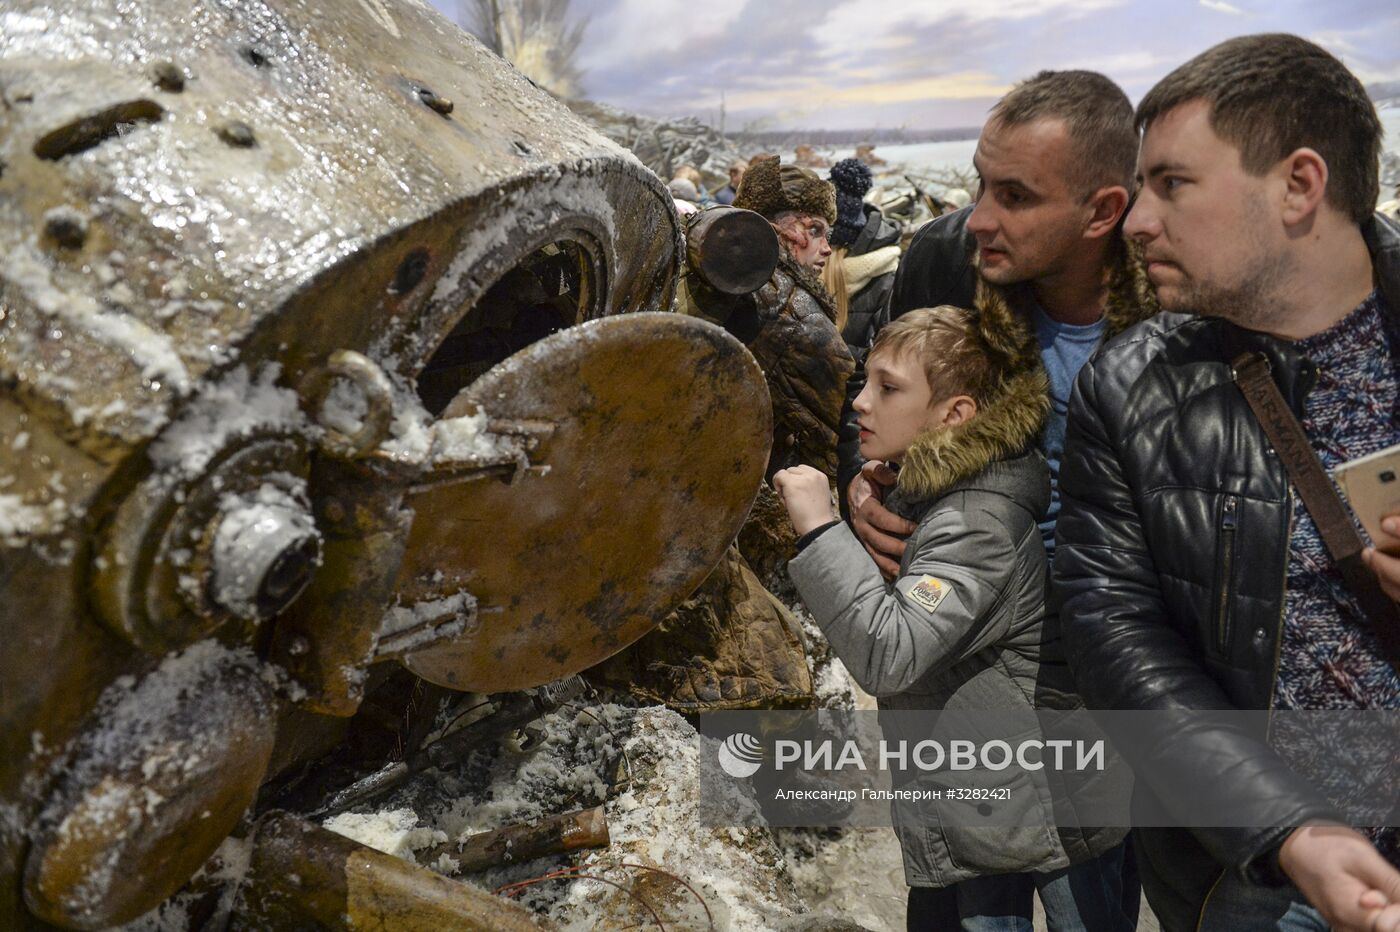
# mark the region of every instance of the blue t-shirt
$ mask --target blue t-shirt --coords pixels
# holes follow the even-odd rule
[[[1053,558],[1055,529],[1060,507],[1058,482],[1059,468],[1064,446],[1068,406],[1076,377],[1099,343],[1106,326],[1105,319],[1086,325],[1069,325],[1052,320],[1038,305],[1033,305],[1031,311],[1035,324],[1043,362],[1048,377],[1051,406],[1041,437],[1041,449],[1048,461],[1051,478],[1051,505],[1039,528],[1048,553]]]

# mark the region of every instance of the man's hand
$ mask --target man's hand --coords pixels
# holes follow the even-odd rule
[[[885,508],[882,502],[884,491],[895,484],[896,478],[895,472],[882,462],[872,461],[864,464],[860,472],[849,484],[847,499],[854,531],[885,577],[891,579],[898,575],[900,563],[905,547],[904,539],[915,529],[915,524],[896,515]]]
[[[1332,824],[1309,824],[1294,830],[1280,848],[1279,863],[1285,873],[1336,932],[1397,932],[1400,928],[1400,873],[1385,860],[1365,836],[1351,828]]]
[[[1394,600],[1400,601],[1400,558],[1381,553],[1372,547],[1363,551],[1363,559],[1366,564],[1377,576],[1383,591]],[[1400,515],[1389,515],[1382,519],[1381,529],[1387,534],[1400,538]]]
[[[787,510],[794,528],[799,536],[838,519],[832,510],[830,485],[826,474],[810,466],[803,465],[778,471],[773,478],[773,486]]]

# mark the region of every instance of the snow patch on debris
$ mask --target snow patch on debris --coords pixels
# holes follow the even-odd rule
[[[389,437],[382,442],[379,449],[394,460],[409,463],[420,463],[428,458],[433,444],[433,419],[423,406],[415,392],[401,388],[395,395],[393,407],[394,415],[390,425]]]
[[[347,436],[355,436],[364,429],[364,421],[369,412],[369,402],[362,389],[347,379],[335,379],[321,407],[318,418],[320,423]]]
[[[371,813],[344,813],[334,816],[323,823],[325,828],[386,854],[412,861],[412,852],[433,845],[448,842],[448,834],[442,830],[419,825],[418,817],[412,809],[401,808]]]
[[[459,636],[475,616],[478,600],[470,593],[464,590],[441,598],[428,600],[409,606],[396,605],[390,608],[382,621],[377,648],[381,654],[399,654],[421,647],[442,638]]]
[[[281,372],[280,364],[272,363],[263,366],[254,378],[243,364],[233,368],[218,381],[208,385],[194,402],[151,445],[149,455],[154,465],[161,469],[173,469],[186,476],[196,476],[203,472],[211,458],[231,440],[261,429],[308,430],[309,426],[299,407],[296,391],[276,385]]]
[[[492,462],[517,458],[511,437],[488,431],[489,418],[486,411],[439,420],[428,413],[415,393],[407,389],[397,393],[388,437],[380,445],[380,451],[396,461],[413,464],[442,464],[469,461]]]
[[[681,877],[699,892],[720,930],[769,930],[807,912],[769,830],[707,826],[701,819],[700,738],[683,717],[662,707],[635,707],[609,703],[580,705],[575,701],[537,721],[538,737],[522,751],[518,738],[468,753],[455,771],[428,771],[385,799],[376,811],[332,818],[325,826],[402,857],[441,838],[457,841],[476,833],[603,804],[612,841],[609,848],[517,863],[457,878],[489,890],[540,876],[566,864],[633,888],[656,909],[668,928],[708,929],[705,913],[694,894],[665,875]],[[517,896],[522,903],[567,930],[591,930],[651,921],[630,896],[602,882],[564,877],[529,886]],[[448,874],[458,867],[451,853],[437,849],[422,865]],[[734,806],[755,806],[735,785]],[[656,869],[623,867],[623,862]]]
[[[40,311],[86,333],[102,344],[119,348],[140,368],[143,378],[168,384],[178,395],[187,395],[191,387],[190,375],[170,336],[153,329],[133,316],[105,309],[88,294],[64,290],[56,285],[49,267],[33,247],[25,245],[10,251],[3,260],[3,277],[21,288],[31,303]]]
[[[67,516],[67,505],[62,498],[54,498],[43,504],[26,503],[18,494],[0,494],[0,547],[23,547],[30,538],[62,524]]]
[[[437,462],[475,459],[484,460],[497,456],[501,452],[500,437],[487,432],[488,417],[483,410],[478,413],[437,422],[434,433],[431,458]]]
[[[699,754],[707,753],[693,728],[678,713],[659,707],[638,709],[626,747],[634,774],[631,787],[607,805],[611,844],[607,851],[591,852],[582,860],[587,874],[624,861],[660,868],[688,881],[707,903],[719,929],[772,929],[786,919],[805,912],[769,830],[706,825],[700,816],[701,798]],[[559,916],[573,929],[594,928],[595,908],[602,907],[604,923],[634,919],[630,899],[601,884],[575,883]],[[652,903],[673,916],[683,910],[677,927],[705,928],[705,912],[682,886],[664,903]],[[708,792],[729,789],[728,807],[754,809],[756,802],[733,786],[708,788]]]

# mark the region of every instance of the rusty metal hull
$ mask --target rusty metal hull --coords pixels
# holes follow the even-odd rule
[[[92,783],[68,793],[59,777],[76,762],[100,776],[102,711],[124,689],[163,689],[177,666],[210,644],[257,657],[282,709],[273,769],[335,741],[335,719],[355,712],[364,667],[377,659],[378,621],[404,556],[416,475],[431,467],[385,453],[401,423],[421,415],[414,384],[447,338],[527,257],[560,252],[576,265],[566,322],[670,307],[682,241],[665,187],[641,165],[425,5],[402,0],[137,2],[114,0],[50,3],[9,0],[0,9],[0,635],[0,928],[37,926],[36,912],[73,927],[101,927],[154,905],[149,895],[75,900],[84,854],[43,833],[91,809]],[[292,623],[332,569],[344,574],[359,628],[331,649]],[[167,857],[183,834],[207,848],[216,832],[182,833],[179,820],[150,817],[139,842],[95,853],[136,873],[167,862],[186,872],[193,855]],[[326,386],[342,376],[382,408],[348,441],[327,416]],[[261,764],[202,775],[209,797],[228,810],[255,791]],[[262,706],[225,729],[269,759]],[[198,723],[169,722],[161,735],[170,746],[197,737]],[[719,537],[752,496],[732,493],[713,533]],[[353,553],[356,528],[373,529],[369,555]],[[318,675],[308,659],[343,661],[335,675]],[[251,539],[267,551],[246,562],[238,549]],[[33,850],[59,853],[28,873]],[[761,383],[743,403],[769,408]],[[172,783],[171,799],[201,798]],[[157,752],[137,742],[128,756]]]

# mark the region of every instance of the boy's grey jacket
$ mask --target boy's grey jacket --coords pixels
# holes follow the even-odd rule
[[[1022,452],[1031,445],[1044,410],[1043,395],[1022,381],[1021,390],[1004,396],[964,427],[921,434],[906,456],[890,506],[918,524],[908,541],[897,582],[891,589],[847,525],[838,523],[816,537],[788,566],[802,598],[857,683],[879,699],[880,710],[957,709],[1033,710],[1038,704],[1058,709],[1078,707],[1056,631],[1045,629],[1046,555],[1036,522],[1049,505],[1049,472],[1039,452]],[[981,828],[940,824],[937,802],[919,803],[916,821],[903,806],[897,818],[908,884],[943,887],[982,874],[1056,869],[1099,855],[1123,839],[1123,829],[1055,828],[1051,816],[1049,771],[1027,772],[1013,766],[994,776],[1011,787],[1011,801],[996,804],[1024,808],[1019,828]],[[881,715],[887,743],[928,739],[929,731],[911,727],[920,717]],[[929,575],[947,590],[932,612],[909,594]]]

